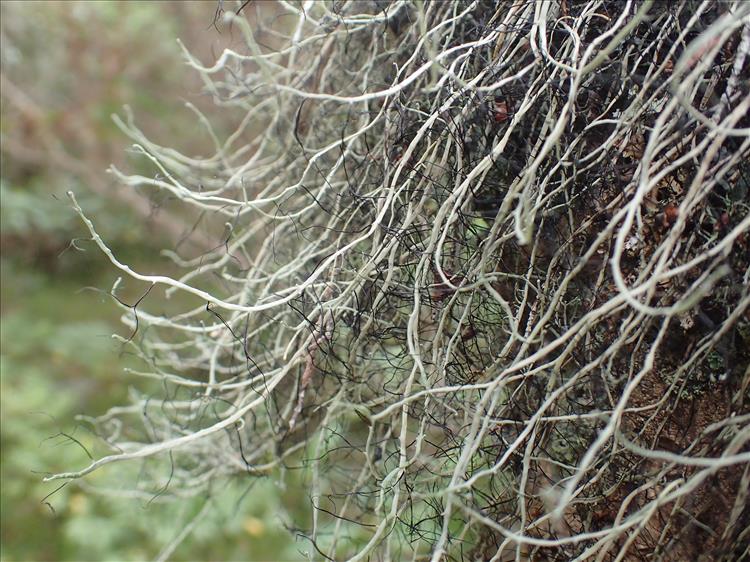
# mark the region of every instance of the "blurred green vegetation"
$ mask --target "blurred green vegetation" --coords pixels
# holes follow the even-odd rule
[[[296,543],[284,527],[289,512],[304,516],[307,502],[295,489],[282,493],[272,477],[262,479],[239,476],[206,496],[171,503],[152,497],[127,497],[127,484],[137,478],[137,466],[115,465],[87,479],[87,486],[110,487],[114,495],[99,495],[71,483],[45,500],[60,484],[41,482],[45,473],[81,468],[105,449],[75,415],[99,415],[112,406],[125,404],[130,386],[148,391],[147,383],[126,377],[122,370],[133,361],[111,337],[112,332],[128,335],[119,320],[121,312],[106,294],[118,274],[90,242],[69,243],[86,234],[63,194],[71,188],[118,256],[145,269],[168,268],[157,251],[173,242],[180,229],[165,228],[166,212],[159,213],[112,182],[104,172],[111,162],[127,170],[138,164],[126,160],[128,141],[113,124],[109,115],[129,103],[146,133],[159,140],[178,139],[196,153],[209,152],[210,144],[198,134],[182,103],[186,99],[200,107],[211,107],[211,102],[200,94],[200,80],[183,65],[175,39],[179,36],[206,60],[236,38],[210,27],[216,5],[212,2],[3,2],[0,6],[2,45],[2,109],[0,116],[2,159],[0,234],[1,249],[0,346],[2,523],[0,560],[139,560],[153,558],[200,512],[198,523],[170,558],[176,560],[296,560],[308,545]],[[214,122],[218,129],[231,126],[231,117],[219,115]],[[123,297],[137,296],[143,287],[124,286]]]

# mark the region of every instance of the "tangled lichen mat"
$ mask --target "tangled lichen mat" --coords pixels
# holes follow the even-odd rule
[[[147,174],[111,170],[124,187],[173,199],[197,226],[185,236],[210,236],[212,248],[165,248],[173,275],[141,271],[122,262],[97,233],[96,217],[72,201],[94,241],[127,282],[144,288],[139,302],[123,302],[123,347],[143,360],[128,376],[157,379],[158,393],[133,393],[132,402],[91,422],[112,452],[55,479],[88,479],[113,463],[131,463],[141,489],[179,500],[231,479],[270,479],[280,487],[292,477],[303,483],[310,516],[293,522],[301,556],[314,560],[739,560],[748,558],[750,295],[750,2],[409,1],[280,2],[267,20],[224,4],[223,22],[239,40],[208,64],[184,52],[220,111],[236,115],[236,131],[221,136],[195,107],[196,133],[214,138],[215,154],[197,158],[146,138],[132,114],[117,118]]]

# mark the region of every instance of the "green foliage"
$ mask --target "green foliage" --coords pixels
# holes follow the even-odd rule
[[[64,487],[48,499],[51,509],[41,500],[60,485],[41,482],[44,473],[85,466],[89,461],[87,454],[100,455],[108,453],[99,439],[74,417],[80,412],[101,413],[114,404],[124,403],[128,385],[139,384],[141,391],[148,391],[148,385],[119,375],[130,360],[118,352],[123,348],[109,336],[118,329],[116,308],[92,291],[80,292],[75,282],[57,280],[7,261],[2,266],[3,312],[1,336],[0,379],[2,422],[2,528],[3,560],[144,560],[157,554],[200,509],[207,498],[199,497],[176,503],[161,502],[154,491],[135,498],[125,497],[121,491],[134,477],[131,467],[115,466],[92,477],[90,485],[120,494],[113,496],[93,494],[73,486]],[[303,516],[306,508],[297,489],[280,496],[272,480],[246,476],[212,492],[210,508],[185,543],[174,552],[174,560],[215,559],[238,560],[301,559],[284,526],[292,524],[292,515]],[[104,276],[95,281],[104,286]],[[61,433],[74,437],[80,445]]]
[[[5,181],[0,181],[0,196],[2,203],[0,210],[0,233],[5,234],[19,234],[35,231],[39,232],[58,233],[72,229],[74,218],[71,213],[60,213],[60,204],[50,197],[46,199],[38,196],[36,192],[26,189],[13,189],[8,186]]]

